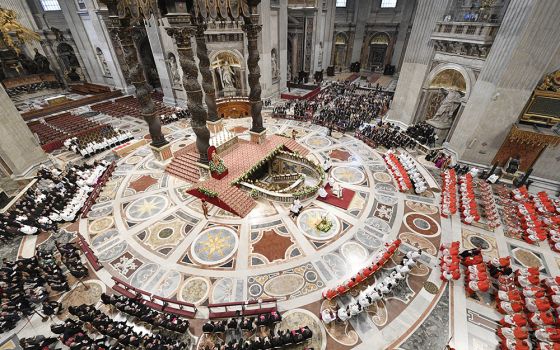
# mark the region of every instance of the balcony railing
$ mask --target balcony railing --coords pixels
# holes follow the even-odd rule
[[[443,41],[452,41],[459,42],[482,45],[491,45],[493,42],[499,28],[499,24],[492,23],[472,22],[437,22],[436,27],[432,35],[432,40]]]

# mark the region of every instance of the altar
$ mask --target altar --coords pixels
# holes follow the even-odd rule
[[[231,147],[238,143],[239,139],[236,134],[227,130],[222,130],[211,137],[209,141],[210,146],[214,146],[218,154],[222,153]]]

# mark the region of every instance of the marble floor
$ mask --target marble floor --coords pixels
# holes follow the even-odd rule
[[[458,215],[445,219],[439,215],[439,184],[432,174],[437,172],[417,154],[422,173],[431,188],[420,196],[398,192],[381,156],[382,150],[375,150],[348,134],[327,137],[325,128],[305,123],[265,117],[267,134],[291,134],[295,129],[298,142],[310,150],[309,158],[320,162],[328,157],[333,161],[331,175],[346,188],[355,193],[347,211],[318,200],[305,201],[303,212],[295,219],[290,218],[288,206],[259,199],[256,208],[245,218],[236,217],[216,207],[211,207],[208,220],[204,218],[198,199],[185,193],[191,185],[167,174],[158,165],[149,148],[145,146],[118,160],[118,166],[87,217],[64,229],[68,236],[79,232],[89,242],[104,267],[90,283],[95,284],[94,294],[109,290],[114,276],[151,293],[197,304],[203,319],[208,311],[204,306],[213,303],[272,297],[279,299],[279,309],[284,312],[283,328],[306,324],[314,330],[313,348],[318,349],[443,349],[449,341],[457,349],[483,350],[496,348],[498,340],[494,333],[499,317],[492,305],[466,298],[462,280],[449,284],[441,282],[436,253],[441,242],[460,241],[465,248],[480,246],[487,257],[512,255],[514,267],[538,265],[546,275],[559,275],[560,256],[550,250],[546,243],[536,246],[505,236],[501,226],[493,231],[462,225]],[[422,248],[424,252],[421,262],[390,295],[347,323],[336,322],[325,326],[318,316],[321,310],[334,304],[321,298],[321,292],[360,270],[384,244],[398,238],[402,239],[401,254],[413,248]],[[194,141],[194,134],[185,121],[165,126],[165,132],[174,152]],[[238,133],[241,138],[249,139],[250,119],[225,120],[225,127]],[[29,336],[42,327],[41,322],[33,319],[18,330],[18,337]],[[335,223],[328,232],[316,231],[314,223],[325,214]],[[32,253],[34,246],[50,240],[44,237],[31,242],[23,240],[19,250]],[[95,298],[89,294],[69,297],[72,301]],[[351,302],[351,295],[335,300],[340,306]],[[120,122],[143,128],[133,120]],[[191,330],[194,336],[201,336],[199,327]],[[393,266],[393,261],[377,277]]]

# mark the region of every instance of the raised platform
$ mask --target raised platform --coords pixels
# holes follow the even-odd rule
[[[171,174],[195,184],[188,192],[236,215],[244,217],[253,209],[256,204],[252,198],[232,183],[262,161],[269,155],[279,148],[298,153],[303,156],[307,155],[309,151],[290,138],[276,135],[269,135],[261,145],[244,140],[241,140],[220,155],[228,168],[229,174],[220,180],[209,178],[199,182],[200,172],[199,165],[196,161],[199,157],[196,147],[192,144],[176,152],[173,161],[165,170]],[[199,192],[200,187],[218,194],[214,197],[210,197]]]

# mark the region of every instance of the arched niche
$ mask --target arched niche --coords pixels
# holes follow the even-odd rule
[[[210,56],[210,69],[212,73],[216,93],[218,97],[237,96],[242,96],[245,85],[245,73],[243,57],[240,53],[234,50],[221,50],[213,52]]]
[[[367,66],[370,70],[375,71],[382,71],[386,64],[390,61],[391,49],[391,39],[390,35],[384,32],[378,32],[371,36],[368,42],[368,47]]]
[[[148,36],[146,34],[140,42],[140,50],[142,59],[142,63],[147,80],[148,84],[155,88],[161,87],[161,83],[159,75]]]
[[[445,63],[436,66],[430,72],[426,78],[423,86],[421,99],[415,117],[415,123],[424,121],[434,126],[439,139],[437,143],[441,144],[452,135],[455,126],[462,113],[465,104],[469,97],[476,78],[474,72],[470,69],[457,64]]]
[[[348,46],[348,36],[344,33],[340,32],[335,35],[334,46],[334,65],[340,67],[344,67],[347,65],[346,61]]]
[[[56,47],[56,51],[58,58],[62,64],[61,66],[63,70],[65,77],[72,81],[80,81],[82,78],[81,73],[81,67],[78,58],[75,53],[74,48],[70,45],[66,43],[61,43]]]

